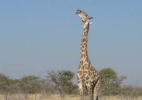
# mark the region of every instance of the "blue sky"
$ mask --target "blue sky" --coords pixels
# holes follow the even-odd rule
[[[142,84],[142,19],[142,0],[77,0],[4,0],[0,2],[0,66],[0,72],[5,74],[12,78],[20,78],[24,75],[36,75],[45,76],[47,71],[54,70],[69,70],[77,72],[79,60],[79,51],[83,26],[82,22],[75,13],[77,9],[85,10],[89,15],[95,17],[92,21],[93,23],[90,27],[89,35],[88,50],[89,55],[93,66],[98,70],[108,67],[110,67],[116,71],[119,76],[126,75],[128,79],[124,81],[127,84],[139,85]]]

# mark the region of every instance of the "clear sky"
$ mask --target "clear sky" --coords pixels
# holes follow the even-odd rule
[[[95,18],[91,21],[94,23],[90,26],[89,36],[88,51],[93,66],[98,70],[108,67],[110,67],[116,71],[119,76],[126,75],[128,79],[124,82],[128,84],[138,85],[142,84],[142,0],[1,0],[0,3],[0,73],[7,75],[12,78],[20,78],[24,75],[36,75],[45,76],[47,71],[54,70],[69,70],[77,72],[79,61],[79,51],[83,26],[82,22],[79,18],[75,13],[77,9],[83,10]]]

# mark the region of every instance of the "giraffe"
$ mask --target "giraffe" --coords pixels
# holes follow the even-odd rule
[[[98,72],[92,65],[87,52],[87,46],[88,38],[89,26],[91,23],[91,21],[90,20],[94,17],[89,17],[86,13],[78,9],[76,12],[76,13],[81,19],[84,25],[84,27],[83,31],[81,44],[80,51],[80,56],[79,69],[77,73],[78,91],[79,89],[80,99],[83,100],[83,87],[85,86],[88,92],[89,98],[91,100],[98,100],[98,96],[100,85],[100,77]]]

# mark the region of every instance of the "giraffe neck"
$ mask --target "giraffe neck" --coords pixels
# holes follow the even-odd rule
[[[81,44],[80,51],[80,59],[82,62],[84,58],[85,59],[89,60],[87,52],[87,48],[88,38],[89,27],[89,23],[86,24],[85,22],[84,26],[84,30],[83,31]]]

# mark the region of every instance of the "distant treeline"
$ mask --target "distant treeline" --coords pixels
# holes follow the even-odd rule
[[[61,96],[65,94],[78,94],[78,86],[71,81],[75,78],[75,73],[71,71],[67,70],[62,70],[60,71],[51,71],[47,72],[47,75],[45,79],[40,78],[40,76],[31,75],[27,76],[24,76],[20,79],[12,79],[7,76],[3,74],[0,74],[0,93],[2,94],[9,95],[7,94],[21,93],[25,94],[25,96],[30,93],[33,94],[40,93],[44,93],[49,95],[52,94],[58,94],[58,92]],[[100,95],[104,95],[106,96],[111,95],[115,95],[134,96],[138,96],[142,95],[142,87],[125,85],[124,87],[122,84],[124,79],[126,79],[126,76],[124,76],[118,77],[116,72],[113,69],[109,68],[105,68],[101,70],[100,69],[101,84],[100,91]]]

